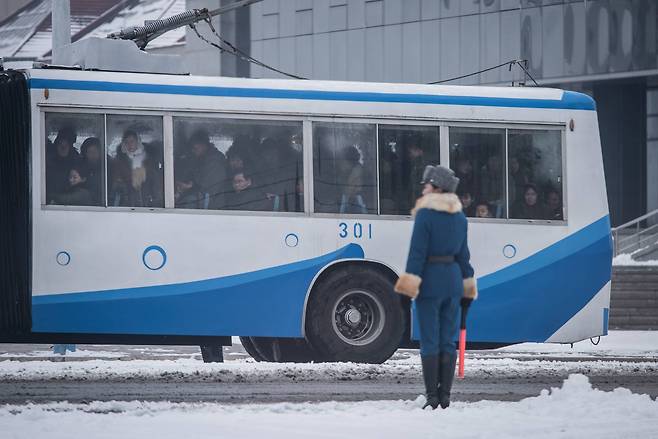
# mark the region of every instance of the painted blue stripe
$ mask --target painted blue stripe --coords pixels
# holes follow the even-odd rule
[[[580,310],[610,281],[612,272],[612,246],[609,217],[606,216],[547,248],[511,266],[478,279],[480,297],[473,305],[469,313],[469,335],[472,340],[495,342],[518,342],[525,341],[544,342]]]
[[[544,342],[589,302],[611,279],[612,246],[609,217],[606,216],[543,250],[517,263],[478,279],[479,297],[471,306],[468,319],[469,341],[511,343],[530,341],[535,342]],[[417,318],[414,314],[414,338],[419,334]]]
[[[584,94],[568,91],[563,92],[562,100],[510,98],[494,97],[462,96],[365,92],[353,92],[256,88],[151,84],[97,81],[68,80],[32,78],[29,86],[34,89],[53,89],[116,92],[162,94],[202,96],[259,98],[268,99],[289,99],[362,102],[402,103],[454,105],[559,109],[596,110],[594,99]]]
[[[33,332],[42,332],[171,335],[238,335],[300,337],[304,304],[308,287],[318,271],[335,260],[350,258],[364,258],[363,248],[356,244],[349,244],[335,252],[308,260],[252,272],[213,279],[179,284],[101,291],[34,296],[32,300]]]

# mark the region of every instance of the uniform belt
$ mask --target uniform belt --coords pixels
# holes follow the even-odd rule
[[[426,260],[430,263],[442,263],[447,264],[455,262],[455,257],[452,255],[447,255],[445,256],[429,256]]]

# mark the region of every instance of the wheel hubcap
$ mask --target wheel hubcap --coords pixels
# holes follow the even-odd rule
[[[336,300],[333,311],[333,318],[332,322],[334,331],[339,338],[350,345],[359,346],[367,345],[376,339],[381,333],[383,329],[385,321],[385,315],[383,306],[380,300],[373,294],[367,291],[361,290],[351,290],[346,292]]]

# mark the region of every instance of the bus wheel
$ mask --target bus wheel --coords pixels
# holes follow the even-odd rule
[[[317,357],[312,349],[308,344],[305,339],[285,338],[257,337],[250,337],[255,349],[263,361],[276,362],[285,362],[304,363],[317,360]]]
[[[362,267],[349,266],[344,268],[340,268],[330,274],[314,287],[308,305],[306,324],[306,335],[319,356],[330,361],[344,361],[368,363],[381,363],[387,360],[399,346],[404,330],[404,316],[399,297],[394,293],[392,281],[387,277],[378,271]]]
[[[264,360],[255,347],[250,337],[244,337],[240,336],[240,341],[247,354],[251,356],[255,361],[259,362]]]

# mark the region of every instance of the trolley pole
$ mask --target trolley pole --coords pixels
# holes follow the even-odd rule
[[[71,43],[70,9],[70,0],[51,0],[52,16],[52,63],[56,65],[61,63],[61,48]]]

